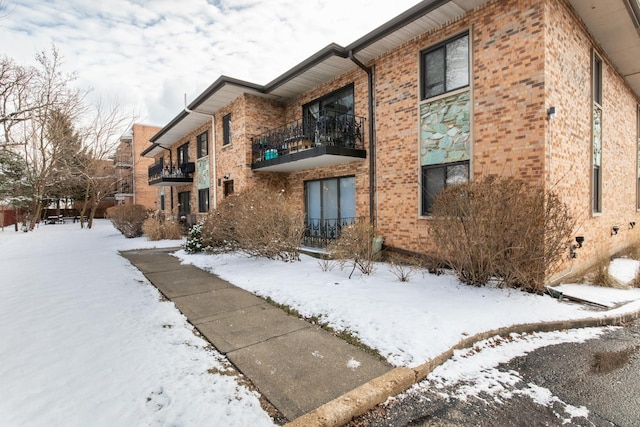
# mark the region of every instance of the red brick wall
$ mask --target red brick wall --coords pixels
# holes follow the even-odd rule
[[[145,206],[148,209],[155,209],[160,207],[159,203],[156,205],[158,190],[154,187],[148,186],[148,167],[154,163],[154,159],[140,156],[142,152],[150,145],[150,138],[158,132],[161,128],[139,124],[133,124],[133,163],[135,203]]]
[[[591,216],[591,90],[590,51],[596,45],[566,1],[541,0],[537,1],[505,0],[490,2],[460,19],[415,39],[376,60],[376,128],[377,138],[378,224],[387,244],[416,251],[428,249],[428,219],[419,217],[420,191],[419,134],[419,51],[469,29],[472,47],[472,172],[475,177],[494,173],[522,178],[533,183],[544,183],[558,192],[581,223],[575,234],[584,235],[593,246],[585,245],[575,263],[576,270],[594,261],[598,252],[611,253],[630,243],[640,231],[630,230],[627,224],[634,220],[639,223],[635,207],[636,157],[636,108],[637,100],[602,52],[604,62],[603,177],[603,213]],[[556,106],[557,116],[552,122],[547,122],[546,111],[549,106]],[[611,226],[621,225],[619,236],[611,237]]]
[[[594,263],[600,257],[606,257],[637,241],[640,236],[638,229],[629,229],[630,221],[640,222],[636,211],[637,107],[638,102],[613,65],[566,2],[546,1],[545,11],[547,19],[546,32],[546,87],[547,105],[556,107],[557,115],[549,124],[547,143],[551,151],[551,185],[571,207],[573,216],[578,219],[578,226],[575,234],[585,236],[584,248],[578,250],[578,257],[572,262],[567,259],[564,268],[579,271]],[[592,137],[591,56],[594,49],[603,60],[602,201],[602,213],[592,214],[591,189]],[[611,233],[613,225],[620,226],[620,231],[616,236]]]
[[[468,29],[472,51],[471,91],[472,95],[472,153],[471,169],[474,176],[489,174],[504,174],[539,182],[544,176],[544,132],[545,128],[544,81],[544,10],[542,2],[515,0],[490,3],[443,27],[415,39],[376,61],[378,215],[379,227],[387,244],[416,251],[424,250],[428,245],[428,219],[419,217],[420,193],[420,176],[418,123],[419,119],[419,59],[421,51]]]

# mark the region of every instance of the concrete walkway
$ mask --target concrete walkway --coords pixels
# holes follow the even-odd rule
[[[173,250],[158,249],[121,252],[123,256],[136,266],[165,297],[174,302],[177,307],[214,347],[229,359],[289,421],[293,420],[390,371],[391,366],[313,325],[290,315],[248,292],[236,287],[214,275],[190,265],[181,265],[178,259],[168,254]]]

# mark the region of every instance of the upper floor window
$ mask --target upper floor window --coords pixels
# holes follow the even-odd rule
[[[596,104],[602,106],[602,60],[598,56],[594,54],[593,67],[593,99]]]
[[[322,116],[337,117],[341,115],[354,115],[354,91],[353,84],[343,88],[317,99],[303,106],[303,120],[306,122],[311,122],[315,123]]]
[[[227,115],[223,117],[223,145],[227,145],[231,144],[231,114],[227,114]]]
[[[637,187],[636,206],[639,211],[640,209],[640,105],[638,105],[637,110],[637,166],[636,164],[637,172]]]
[[[209,153],[208,142],[208,131],[206,131],[197,136],[197,157],[200,158],[208,155]]]
[[[421,98],[426,99],[468,86],[470,81],[469,40],[469,34],[465,33],[426,50],[421,53]]]
[[[189,143],[186,143],[179,147],[178,147],[177,151],[178,159],[178,165],[181,165],[188,162],[189,160],[188,149],[189,151]]]
[[[592,174],[591,178],[592,188],[592,209],[593,213],[602,213],[602,203],[603,195],[602,191],[603,185],[602,162],[603,142],[603,130],[602,126],[603,118],[602,98],[603,76],[603,72],[602,59],[593,51],[592,70],[593,111],[592,116]]]

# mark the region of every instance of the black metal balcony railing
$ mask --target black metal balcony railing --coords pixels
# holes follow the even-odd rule
[[[365,118],[347,114],[334,115],[328,114],[321,114],[318,119],[304,120],[300,119],[277,128],[272,129],[264,133],[252,138],[252,163],[267,160],[322,145],[328,145],[354,149],[364,149],[362,132]]]
[[[114,165],[117,167],[129,167],[133,165],[133,160],[132,156],[124,155],[116,155],[114,158]]]
[[[116,194],[132,194],[133,192],[133,178],[131,176],[120,179],[116,183],[116,188],[115,190]]]
[[[339,237],[343,227],[355,224],[358,221],[363,220],[363,218],[355,217],[348,218],[335,218],[329,219],[307,218],[303,238],[303,245],[311,247],[325,247],[332,241]]]
[[[192,179],[195,171],[195,162],[188,162],[177,165],[165,164],[162,162],[157,162],[148,168],[148,172],[149,182],[166,178],[169,179]]]

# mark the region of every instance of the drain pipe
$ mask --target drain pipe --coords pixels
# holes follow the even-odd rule
[[[375,124],[374,107],[374,68],[367,66],[355,57],[352,49],[347,53],[350,59],[367,74],[368,90],[369,142],[369,203],[370,221],[374,226],[377,221],[377,199],[376,164]]]
[[[184,97],[184,111],[190,114],[195,113],[211,117],[211,133],[212,149],[211,158],[213,177],[213,181],[214,182],[210,183],[210,188],[213,187],[213,209],[217,209],[217,169],[216,152],[215,129],[215,116],[212,114],[191,110],[187,107],[187,96],[185,92]]]
[[[170,186],[170,203],[171,213],[172,217],[174,213],[174,205],[173,190],[173,186]],[[172,153],[170,148],[166,148],[160,145],[157,145],[161,148],[168,151],[169,153],[169,167],[173,167],[172,157]]]

